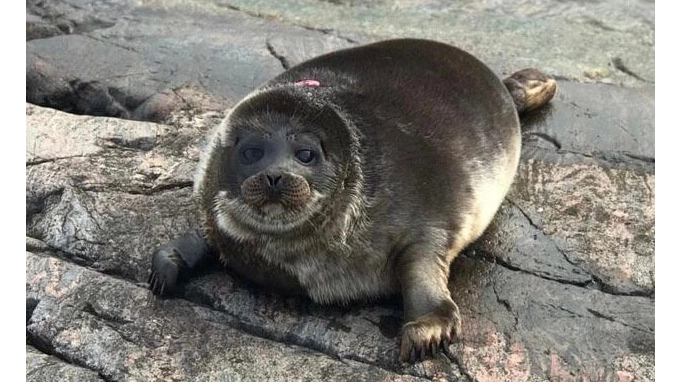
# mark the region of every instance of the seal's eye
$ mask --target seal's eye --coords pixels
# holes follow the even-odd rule
[[[311,150],[307,149],[301,149],[303,150],[298,150],[295,154],[296,158],[302,163],[305,164],[309,164],[313,161],[315,157],[315,153]]]
[[[249,164],[255,163],[263,157],[264,152],[262,149],[256,148],[248,148],[242,152],[242,158],[244,163]]]

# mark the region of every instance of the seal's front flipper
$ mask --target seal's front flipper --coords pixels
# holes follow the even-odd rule
[[[510,93],[518,113],[521,113],[536,109],[548,103],[554,96],[557,90],[557,85],[556,81],[547,75],[533,68],[528,68],[516,72],[509,77],[503,80],[503,82]]]
[[[175,289],[178,279],[186,275],[211,258],[213,252],[212,249],[198,231],[193,230],[168,243],[162,245],[153,253],[152,262],[152,269],[148,280],[149,286],[153,293],[160,296],[166,295],[170,293]]]
[[[449,265],[458,252],[461,245],[451,247],[451,251],[446,251],[442,242],[438,246],[435,239],[430,243],[412,245],[399,256],[397,267],[398,278],[400,283],[404,302],[405,323],[402,329],[399,354],[400,361],[410,363],[423,360],[429,357],[433,357],[440,353],[450,357],[449,346],[453,339],[461,335],[461,319],[459,309],[451,297],[448,287]]]

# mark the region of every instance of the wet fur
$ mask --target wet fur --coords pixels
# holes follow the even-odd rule
[[[404,296],[405,322],[400,351],[402,361],[410,359],[414,353],[438,349],[460,332],[460,318],[447,286],[450,265],[463,248],[482,235],[511,185],[519,161],[520,133],[517,111],[505,86],[485,65],[467,53],[444,44],[422,40],[394,40],[324,55],[288,70],[241,101],[212,133],[203,154],[195,182],[195,191],[203,217],[203,230],[208,242],[219,250],[221,260],[244,276],[265,285],[293,293],[305,293],[319,303],[338,303],[400,293]],[[233,216],[248,213],[236,196],[223,190],[226,153],[232,145],[237,126],[265,124],[279,119],[286,112],[302,126],[309,125],[327,135],[331,129],[337,137],[325,142],[338,170],[328,175],[336,180],[333,190],[314,190],[307,211],[277,232],[270,227],[260,230]],[[301,87],[294,84],[303,79],[319,80],[321,87]]]

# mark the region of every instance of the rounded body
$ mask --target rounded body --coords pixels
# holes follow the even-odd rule
[[[460,251],[482,234],[500,205],[511,184],[517,168],[521,144],[519,123],[513,100],[500,79],[480,61],[462,50],[438,42],[405,39],[388,41],[330,53],[292,67],[239,102],[213,134],[204,153],[194,187],[203,216],[205,236],[218,249],[223,260],[243,276],[279,290],[305,293],[318,302],[343,302],[418,289],[418,293],[445,288],[449,265]],[[274,189],[278,175],[289,174],[291,189],[301,195],[293,213],[285,213],[287,206],[263,202],[256,207],[262,216],[249,220],[244,205]],[[308,153],[296,146],[307,133],[319,164],[307,165]],[[413,301],[406,314],[416,317],[428,309]],[[256,150],[242,146],[253,140],[257,141]],[[437,279],[437,285],[418,282],[429,278]],[[257,170],[250,161],[263,157]],[[282,149],[268,156],[272,144]]]

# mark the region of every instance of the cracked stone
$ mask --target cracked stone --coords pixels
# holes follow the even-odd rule
[[[250,369],[261,367],[248,353],[260,348],[261,360],[289,356],[281,365],[301,365],[290,359],[304,353],[316,362],[341,359],[344,366],[331,362],[328,373],[339,380],[348,372],[394,380],[416,378],[431,380],[499,380],[545,379],[566,373],[587,376],[631,373],[649,374],[648,354],[653,350],[653,299],[599,291],[589,280],[600,278],[619,292],[653,292],[653,280],[617,274],[621,262],[602,263],[582,255],[590,251],[574,245],[598,245],[598,251],[653,262],[653,250],[646,258],[634,251],[650,251],[643,242],[597,239],[615,223],[639,233],[653,226],[653,174],[623,168],[611,169],[592,164],[564,164],[525,158],[510,196],[485,236],[453,265],[450,288],[463,313],[463,337],[452,348],[455,357],[453,363],[443,356],[408,367],[396,362],[396,345],[402,314],[399,301],[391,300],[340,307],[318,306],[302,298],[287,297],[256,288],[217,265],[182,287],[176,299],[157,300],[144,288],[151,254],[158,245],[196,226],[196,213],[189,186],[197,157],[188,158],[187,152],[196,153],[208,128],[203,118],[179,118],[174,128],[140,122],[70,115],[35,106],[27,106],[27,145],[50,161],[27,166],[27,205],[36,206],[27,213],[27,259],[27,307],[31,337],[59,356],[74,360],[110,380],[121,380],[133,375],[143,377],[207,378],[217,360],[204,344],[234,356],[223,356],[219,361],[234,374],[265,378]],[[156,144],[147,151],[92,143],[113,135],[130,141],[153,136]],[[41,144],[42,136],[70,138],[72,125],[83,133],[80,146]],[[165,181],[141,189],[138,182],[157,182],[161,177],[136,179],[143,172],[164,171]],[[207,339],[181,326],[228,333]],[[609,204],[630,214],[626,217],[611,209],[612,216],[601,214]],[[552,210],[576,203],[575,215]],[[143,190],[176,186],[180,188],[149,193]],[[143,321],[158,325],[147,329],[136,326]],[[108,344],[105,348],[95,346],[98,340]],[[609,249],[630,248],[620,254]],[[558,331],[555,322],[568,329]]]
[[[344,36],[367,35],[375,39],[399,37],[419,37],[433,39],[453,44],[470,51],[500,73],[506,76],[523,67],[539,67],[551,74],[583,82],[594,82],[584,75],[582,68],[593,68],[609,74],[602,81],[629,86],[648,86],[647,82],[610,67],[612,57],[621,57],[643,79],[654,79],[654,18],[654,2],[640,1],[611,0],[598,2],[549,0],[510,2],[454,2],[438,0],[416,1],[403,0],[353,1],[285,0],[279,1],[257,0],[216,0],[218,4],[238,9],[243,13],[261,15],[281,21],[316,29],[341,31]],[[613,31],[603,31],[602,25],[608,25]],[[367,42],[362,37],[357,40]]]
[[[255,87],[283,71],[280,59],[286,60],[289,54],[296,60],[291,50],[303,49],[304,57],[345,47],[349,43],[336,37],[255,17],[223,7],[207,5],[186,10],[181,2],[164,4],[175,12],[159,11],[151,4],[138,4],[134,2],[122,2],[112,7],[107,4],[82,4],[94,14],[113,19],[108,27],[81,31],[77,34],[59,34],[28,40],[26,56],[27,101],[33,103],[73,113],[127,118],[150,121],[165,121],[184,108],[199,107],[206,111],[220,111],[232,106]],[[40,17],[56,17],[60,8],[48,7],[40,8]],[[267,42],[273,40],[272,52],[282,51],[281,56],[271,55]],[[194,89],[188,100],[189,92],[179,95],[176,89]],[[27,14],[37,18],[34,7],[28,7]],[[200,18],[200,28],[196,22]]]
[[[423,380],[415,377],[391,373],[378,367],[351,360],[341,360],[297,346],[269,340],[247,334],[232,327],[226,315],[182,300],[156,301],[149,291],[130,282],[109,277],[90,270],[49,257],[27,253],[27,277],[31,282],[26,295],[40,300],[27,326],[29,337],[50,343],[53,353],[96,371],[107,380],[160,380],[255,379],[259,380],[285,379],[344,381],[351,377],[365,380],[410,381]],[[87,306],[96,306],[96,314]]]
[[[654,174],[621,169],[607,169],[599,166],[582,164],[568,165],[553,164],[531,159],[521,163],[517,179],[508,198],[525,212],[569,259],[604,284],[605,289],[612,293],[651,295],[654,289],[655,200]]]
[[[88,12],[87,8],[76,5],[69,2],[48,1],[40,0],[30,0],[26,2],[27,9],[26,32],[26,40],[40,39],[63,34],[75,34],[84,33],[113,26],[115,22],[111,21],[106,15],[96,16]]]
[[[269,41],[267,41],[267,45],[266,43],[267,48],[272,55],[280,61],[282,66],[284,70],[290,69],[290,65],[286,57],[276,52],[275,48],[273,47]]]
[[[234,1],[188,2],[183,0],[95,2],[76,0],[62,2],[30,0],[27,4],[27,101],[78,114],[102,114],[165,124],[73,115],[27,104],[26,207],[26,249],[27,380],[81,380],[344,380],[434,381],[654,380],[654,252],[655,232],[654,85],[654,43],[653,2],[626,3],[547,0],[499,4],[393,0],[317,1]],[[396,362],[396,348],[403,312],[398,298],[341,306],[321,306],[304,299],[257,288],[218,265],[181,287],[174,299],[157,299],[145,288],[151,253],[159,245],[197,226],[191,186],[204,136],[244,94],[285,69],[315,55],[401,34],[432,38],[461,46],[482,59],[501,76],[530,65],[558,78],[558,95],[548,107],[523,116],[524,146],[518,178],[488,232],[453,263],[449,287],[462,313],[463,334],[451,347],[452,361],[443,356],[410,366]],[[627,85],[619,87],[592,81]]]
[[[55,380],[71,382],[96,382],[105,381],[94,371],[68,363],[56,357],[43,353],[31,346],[26,345],[26,382],[37,382],[51,380]]]
[[[593,159],[610,166],[635,164],[646,172],[653,172],[655,152],[655,131],[654,117],[655,113],[654,88],[632,89],[621,88],[609,85],[579,84],[559,81],[557,96],[547,108],[537,110],[524,116],[522,120],[523,134],[523,158],[534,158],[564,163],[571,158],[559,154],[568,153]],[[571,162],[583,162],[581,158]],[[637,105],[633,110],[629,105]]]
[[[565,256],[550,236],[546,235],[540,227],[536,227],[516,206],[507,203],[502,206],[494,220],[483,236],[470,248],[473,253],[480,253],[485,257],[503,264],[504,266],[523,271],[552,280],[584,286],[592,282],[592,276],[582,269],[568,261]]]
[[[476,380],[485,381],[508,380],[531,380],[531,376],[542,376],[545,380],[567,376],[600,380],[614,379],[622,370],[617,360],[623,353],[628,357],[654,357],[654,301],[645,297],[613,295],[572,285],[556,283],[530,274],[475,260],[463,256],[455,262],[450,288],[460,307],[463,320],[463,339],[454,348],[454,352],[460,359],[466,371]],[[636,371],[637,375],[648,375],[650,370],[648,365]],[[490,281],[494,287],[486,287]]]

